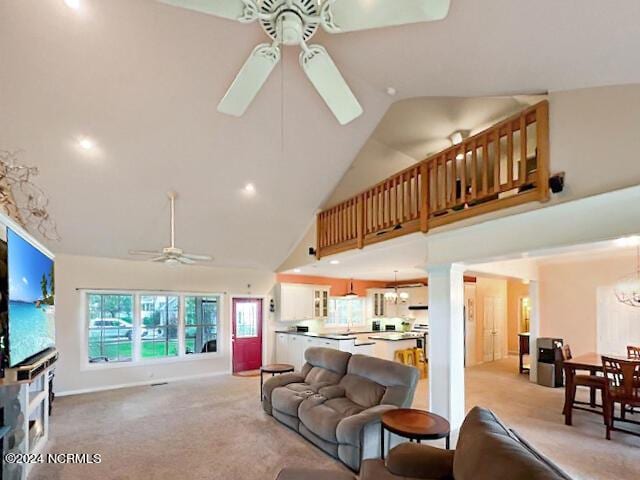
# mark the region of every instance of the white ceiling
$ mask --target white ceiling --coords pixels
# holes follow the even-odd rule
[[[520,111],[524,108],[543,100],[544,96],[487,97],[461,98],[457,97],[448,97],[442,98],[424,97],[405,99],[393,104],[386,113],[376,128],[370,140],[378,141],[395,150],[403,153],[418,161],[451,146],[449,138],[455,131],[464,131],[472,135]]]
[[[82,0],[80,12],[68,9],[62,0],[5,0],[0,3],[0,149],[23,149],[25,161],[41,168],[40,183],[51,195],[51,209],[63,238],[59,243],[46,242],[54,252],[126,258],[128,248],[160,248],[167,240],[165,191],[178,190],[178,244],[188,250],[215,255],[217,264],[275,269],[302,234],[314,213],[331,192],[393,100],[412,97],[504,95],[640,82],[640,63],[632,61],[640,44],[640,1],[622,0],[613,3],[594,0],[515,2],[511,0],[453,0],[449,18],[442,22],[331,36],[321,32],[314,40],[326,46],[362,104],[366,114],[347,127],[340,127],[297,66],[297,51],[291,49],[245,116],[239,120],[217,113],[216,105],[254,45],[266,39],[258,24],[249,26],[163,5],[152,0]],[[86,135],[96,140],[97,148],[89,155],[75,149],[76,138]],[[255,183],[258,194],[252,199],[242,196],[241,187],[250,181]],[[285,86],[284,133],[281,122],[281,86]],[[392,99],[383,92],[392,84],[400,94]]]

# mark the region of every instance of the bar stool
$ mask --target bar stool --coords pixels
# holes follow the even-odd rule
[[[604,405],[605,394],[608,383],[607,377],[601,376],[597,376],[595,371],[592,371],[590,375],[580,374],[574,376],[573,388],[570,394],[572,402],[567,408],[575,409],[603,415],[603,421],[607,426],[607,420],[604,414]],[[590,389],[590,402],[576,401],[577,387],[586,387]],[[564,360],[570,360],[572,356],[570,345],[566,344],[562,347],[562,351]],[[598,389],[601,393],[602,404],[596,404],[596,392]],[[591,408],[584,408],[580,405],[587,405]],[[597,407],[602,410],[596,410]]]
[[[417,347],[413,349],[414,353],[414,357],[416,362],[415,366],[420,370],[421,378],[427,378],[428,372],[427,362],[424,354],[424,350]]]
[[[412,366],[416,366],[416,363],[414,349],[402,349],[395,352],[395,360],[402,364]]]

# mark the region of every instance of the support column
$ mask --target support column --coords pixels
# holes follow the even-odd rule
[[[537,340],[540,335],[540,316],[539,293],[539,284],[536,280],[529,283],[529,295],[531,307],[530,325],[529,350],[530,373],[529,377],[531,382],[537,383],[537,361],[538,357],[537,344]]]
[[[428,268],[429,296],[429,410],[448,419],[451,425],[452,439],[457,439],[457,431],[465,417],[464,346],[464,268],[456,263],[442,266]]]

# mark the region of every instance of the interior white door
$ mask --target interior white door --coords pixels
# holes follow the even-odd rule
[[[464,286],[465,306],[465,366],[472,366],[477,363],[476,356],[476,288],[475,284],[467,284]]]
[[[503,346],[504,341],[503,324],[504,309],[502,303],[498,297],[486,296],[483,303],[484,310],[483,319],[484,327],[483,357],[483,361],[488,362],[497,360],[502,358]]]

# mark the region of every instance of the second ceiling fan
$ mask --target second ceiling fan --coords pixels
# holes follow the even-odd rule
[[[339,33],[445,19],[449,10],[450,0],[218,0],[158,0],[164,3],[245,23],[259,21],[263,29],[272,41],[260,44],[253,50],[218,106],[220,112],[235,116],[242,116],[281,58],[281,45],[300,46],[301,50],[299,63],[313,85],[341,125],[347,124],[362,114],[362,108],[324,46],[307,44],[321,26],[327,33]]]

